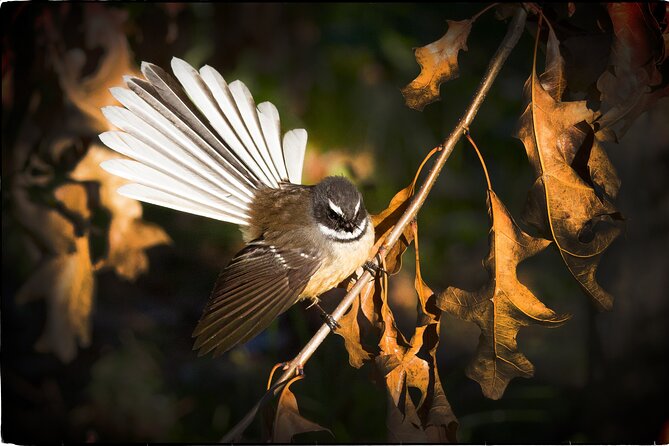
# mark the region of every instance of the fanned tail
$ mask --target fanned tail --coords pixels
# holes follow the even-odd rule
[[[279,113],[272,103],[264,102],[256,106],[250,91],[240,80],[228,85],[220,73],[206,65],[198,71],[181,59],[173,58],[171,65],[175,78],[157,66],[143,61],[141,68],[144,78],[124,77],[126,88],[111,88],[112,94],[124,107],[110,106],[102,109],[104,115],[117,129],[100,134],[101,141],[112,149],[129,158],[105,161],[101,165],[106,171],[131,181],[117,190],[120,194],[145,202],[241,225],[247,225],[249,207],[256,189],[263,186],[277,188],[284,182],[300,184],[308,132],[302,129],[288,131],[281,142]]]

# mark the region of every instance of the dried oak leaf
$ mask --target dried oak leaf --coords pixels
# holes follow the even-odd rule
[[[442,38],[428,45],[415,49],[415,57],[421,68],[420,74],[410,83],[401,90],[407,106],[413,109],[422,111],[425,105],[439,100],[439,90],[441,83],[459,77],[459,70],[457,58],[460,50],[467,50],[467,39],[471,30],[472,20],[452,21],[448,20],[448,30]]]
[[[413,195],[414,189],[414,182],[412,184],[401,190],[392,198],[387,208],[379,213],[371,216],[371,219],[375,229],[375,246],[372,252],[375,252],[383,243],[407,208]],[[385,267],[389,274],[396,274],[401,268],[401,258],[403,254],[412,240],[412,232],[408,225],[399,240],[386,255],[386,263]]]
[[[386,302],[385,287],[381,287],[381,311],[385,328],[380,342],[381,354],[375,359],[377,368],[385,378],[387,394],[387,424],[390,442],[430,442],[449,443],[456,442],[457,421],[445,396],[437,370],[436,351],[439,340],[439,321],[441,312],[434,304],[434,294],[423,280],[420,270],[420,258],[417,243],[417,225],[414,221],[410,226],[416,246],[416,276],[415,285],[419,303],[417,323],[414,334],[408,345],[395,325],[393,316]],[[410,387],[416,389],[420,394],[418,401],[414,400],[409,391]]]
[[[370,282],[353,302],[351,309],[339,320],[340,328],[335,333],[343,337],[349,357],[349,362],[354,368],[359,368],[367,361],[378,354],[378,334],[381,322],[376,312],[370,295],[375,291],[375,285]],[[391,200],[387,208],[377,214],[370,216],[375,229],[375,245],[371,252],[377,251],[394,227],[408,206],[414,190],[414,182],[397,193]],[[402,256],[413,239],[413,233],[408,226],[398,241],[387,254],[385,262],[385,269],[390,274],[396,274],[401,268],[401,262]],[[367,338],[373,339],[374,344],[366,343]]]
[[[610,309],[613,299],[596,281],[595,275],[602,253],[619,234],[622,217],[611,201],[616,195],[619,182],[608,158],[594,137],[593,128],[586,122],[591,122],[594,115],[586,106],[585,101],[560,102],[562,89],[556,80],[562,77],[551,71],[559,71],[563,66],[559,51],[550,51],[546,54],[554,58],[547,61],[547,75],[537,79],[535,68],[525,85],[526,109],[520,119],[516,135],[524,144],[528,157],[537,177],[528,197],[528,201],[523,218],[538,229],[544,237],[553,239],[567,267],[577,281],[602,309]],[[599,191],[609,191],[608,196]]]
[[[348,312],[338,320],[340,327],[334,332],[344,339],[346,349],[349,356],[349,362],[352,367],[359,368],[372,358],[374,349],[370,349],[367,345],[363,346],[364,342],[361,332],[360,322],[361,314],[361,301],[365,301],[371,300],[370,295],[374,287],[373,283],[369,283],[354,300]]]
[[[530,378],[533,374],[533,366],[525,356],[518,351],[516,337],[520,328],[532,324],[555,327],[563,323],[568,317],[557,315],[537,299],[517,278],[517,267],[519,263],[545,249],[551,241],[533,237],[522,231],[517,225],[506,208],[493,191],[489,189],[487,200],[492,226],[489,236],[490,251],[483,264],[489,275],[489,282],[481,289],[473,292],[450,287],[437,296],[436,305],[442,310],[478,325],[481,331],[475,359],[467,366],[466,375],[479,383],[485,396],[492,399],[500,399],[511,379],[518,376]]]
[[[321,431],[326,431],[332,435],[330,430],[301,416],[298,407],[296,398],[289,388],[295,381],[303,378],[303,376],[299,376],[288,382],[281,392],[276,410],[272,432],[272,442],[277,443],[290,443],[295,435],[306,432]]]
[[[102,205],[111,212],[111,219],[108,237],[108,254],[95,268],[112,267],[119,276],[129,280],[133,280],[148,269],[148,259],[144,250],[157,245],[171,243],[171,240],[164,230],[157,225],[142,220],[142,207],[138,201],[122,196],[115,191],[126,181],[108,173],[99,167],[100,163],[108,159],[117,158],[118,155],[99,145],[91,145],[86,155],[79,163],[70,175],[74,179],[81,181],[97,181],[100,185],[100,197]]]
[[[653,4],[639,3],[608,3],[607,7],[614,31],[614,37],[609,60],[609,69],[602,74],[597,82],[597,87],[601,93],[601,106],[602,116],[597,121],[601,129],[600,139],[619,141],[638,116],[655,104],[658,99],[669,95],[669,62],[666,58],[666,41],[669,29],[665,29],[662,35],[659,23],[650,10]],[[669,6],[665,3],[665,18]]]
[[[94,290],[94,280],[89,249],[89,240],[87,234],[77,235],[72,223],[56,210],[35,204],[29,200],[27,192],[19,186],[13,187],[14,211],[18,221],[27,229],[31,237],[43,251],[43,256],[37,268],[17,293],[17,302],[22,303],[41,298],[47,301],[47,319],[44,331],[36,343],[35,348],[41,352],[53,352],[62,362],[69,362],[76,356],[77,346],[86,347],[90,342],[90,315]],[[87,198],[84,187],[76,184],[67,184],[55,190],[54,194],[57,200],[70,212],[76,212],[84,218],[88,217]],[[46,244],[40,242],[45,240],[51,240]]]
[[[386,258],[385,269],[391,273],[397,273],[401,267],[401,256],[412,241],[416,242],[416,276],[415,287],[419,299],[417,326],[410,343],[396,326],[393,314],[387,302],[387,276],[378,277],[365,286],[347,314],[339,320],[341,327],[335,332],[344,338],[351,365],[358,367],[372,360],[376,370],[385,386],[387,394],[387,423],[389,439],[394,442],[455,442],[457,422],[443,391],[438,375],[435,356],[439,338],[439,323],[440,311],[434,304],[434,294],[423,280],[420,271],[420,261],[417,243],[417,223],[414,221],[405,228],[400,239],[391,249]],[[381,246],[409,205],[420,170],[412,184],[398,192],[391,201],[387,209],[372,217],[376,235],[376,249]],[[420,395],[419,401],[413,402],[409,388],[417,389]],[[436,148],[426,158],[421,166],[435,153]]]

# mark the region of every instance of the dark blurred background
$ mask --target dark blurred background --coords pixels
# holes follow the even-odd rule
[[[168,68],[172,55],[183,58],[196,67],[210,63],[230,81],[242,78],[259,102],[270,99],[280,111],[284,129],[303,127],[310,131],[305,180],[313,182],[328,174],[346,174],[358,182],[371,213],[381,211],[395,193],[409,183],[425,154],[444,139],[458,120],[507,27],[488,13],[475,22],[467,50],[459,55],[461,77],[442,86],[441,100],[418,113],[405,107],[400,91],[419,71],[411,50],[440,38],[446,30],[446,20],[468,19],[485,4],[336,4],[314,5],[248,4],[2,4],[3,51],[2,190],[2,438],[8,442],[77,441],[212,442],[229,430],[263,394],[268,372],[275,363],[290,359],[321,325],[317,313],[296,305],[256,339],[218,358],[198,358],[192,350],[191,334],[219,270],[243,244],[237,229],[230,225],[145,204],[144,219],[163,227],[173,243],[148,249],[149,269],[134,281],[123,280],[110,269],[98,272],[91,317],[91,343],[68,362],[33,350],[49,312],[43,300],[17,305],[14,296],[36,266],[24,248],[8,187],[27,146],[18,144],[27,119],[35,121],[45,136],[61,123],[63,113],[80,113],[68,104],[53,66],[53,54],[80,48],[87,54],[83,72],[93,71],[104,52],[86,40],[85,21],[115,16],[137,66],[143,59]],[[669,316],[667,248],[669,244],[669,111],[667,98],[641,117],[620,143],[606,146],[622,181],[618,207],[627,219],[625,233],[605,252],[597,279],[616,298],[612,312],[598,314],[561,263],[558,253],[551,248],[521,265],[519,276],[553,311],[574,315],[568,323],[554,331],[534,326],[520,330],[519,346],[536,368],[534,379],[513,379],[501,401],[485,400],[478,385],[463,375],[475,349],[479,332],[475,326],[444,315],[439,356],[442,383],[459,423],[460,442],[516,443],[666,443],[669,438]],[[460,142],[419,216],[423,277],[434,290],[453,285],[466,289],[476,289],[487,279],[481,263],[487,252],[488,220],[485,199],[485,180],[472,149]],[[293,386],[302,414],[332,430],[336,442],[383,442],[385,438],[385,394],[371,382],[369,370],[350,368],[341,337],[330,336],[304,369],[308,378]],[[526,32],[497,79],[471,130],[488,163],[492,184],[513,215],[519,216],[533,178],[521,142],[510,136],[522,109],[522,87],[531,70],[533,38]],[[406,254],[404,270],[391,279],[391,305],[407,338],[416,322],[412,254]],[[79,137],[71,150],[80,158],[99,130],[69,126]],[[296,438],[322,442],[334,441],[326,432]],[[249,439],[261,438],[260,422],[256,421],[246,433]],[[42,98],[37,119],[31,99],[37,90]],[[325,306],[332,309],[338,300],[326,297]]]

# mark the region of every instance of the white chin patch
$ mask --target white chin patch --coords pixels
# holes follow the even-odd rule
[[[318,224],[319,230],[325,235],[331,238],[342,241],[353,240],[359,237],[366,228],[365,220],[351,232],[343,231],[339,230],[335,230],[326,226],[321,223]]]

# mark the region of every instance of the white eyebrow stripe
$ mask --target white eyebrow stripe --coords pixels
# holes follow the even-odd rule
[[[356,216],[360,208],[361,200],[359,199],[356,205],[354,211],[354,213]]]
[[[342,217],[344,217],[344,214],[341,208],[335,204],[329,199],[328,198],[329,207],[335,212]]]

